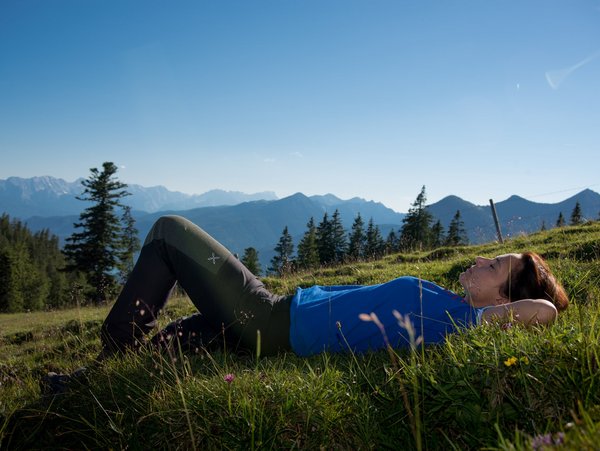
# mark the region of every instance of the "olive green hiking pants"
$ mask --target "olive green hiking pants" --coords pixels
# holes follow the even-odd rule
[[[177,216],[165,216],[158,219],[147,236],[138,259],[129,278],[102,326],[101,336],[105,352],[111,353],[140,345],[144,340],[145,335],[155,328],[158,316],[165,305],[176,282],[183,288],[198,310],[196,314],[176,320],[154,336],[151,341],[156,346],[178,345],[188,349],[213,348],[225,345],[236,351],[256,351],[258,338],[260,334],[261,355],[270,355],[290,349],[289,339],[290,319],[289,313],[291,296],[280,296],[270,293],[258,278],[251,273],[235,256],[203,230],[188,220]]]

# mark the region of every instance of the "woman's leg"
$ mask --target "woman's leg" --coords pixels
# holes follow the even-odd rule
[[[142,340],[143,336],[155,327],[158,314],[165,304],[172,288],[177,280],[198,309],[200,313],[175,322],[153,340],[156,344],[169,335],[176,336],[185,342],[200,337],[201,341],[207,344],[225,331],[225,337],[235,348],[254,350],[256,346],[257,330],[261,330],[261,348],[264,355],[289,349],[289,297],[273,295],[262,284],[236,257],[204,231],[186,219],[175,216],[167,216],[159,219],[150,231],[131,275],[104,323],[102,329],[102,338],[105,349],[111,351],[134,346]]]

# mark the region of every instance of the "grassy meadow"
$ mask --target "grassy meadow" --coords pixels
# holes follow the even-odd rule
[[[264,280],[275,293],[292,293],[296,286],[381,283],[401,275],[418,276],[459,292],[458,276],[476,257],[532,250],[544,255],[571,297],[571,306],[552,326],[527,329],[509,323],[480,326],[450,337],[442,345],[360,355],[325,354],[301,359],[290,353],[275,357],[237,356],[225,350],[209,354],[200,350],[194,355],[160,355],[149,352],[92,363],[100,348],[99,329],[109,307],[84,307],[61,311],[0,315],[0,449],[279,449],[599,449],[600,433],[600,221],[581,226],[566,227],[510,239],[503,245],[497,243],[390,256],[377,261],[352,264]],[[70,372],[81,366],[89,366],[85,376],[65,394],[42,399],[38,380],[49,371]],[[187,299],[173,299],[162,318],[163,324],[194,309]]]

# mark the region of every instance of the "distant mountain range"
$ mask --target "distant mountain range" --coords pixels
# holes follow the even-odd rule
[[[81,179],[71,182],[48,176],[30,178],[10,177],[5,180],[0,180],[0,209],[12,216],[23,218],[34,216],[51,216],[79,214],[83,204],[74,197],[81,194],[82,190]],[[150,213],[162,210],[185,210],[202,207],[228,205],[233,205],[248,201],[261,200],[277,200],[275,192],[267,192],[248,194],[234,191],[212,190],[200,195],[196,194],[192,195],[168,190],[164,186],[145,187],[133,184],[129,184],[127,189],[132,195],[125,198],[124,203],[131,206],[133,210]]]
[[[258,250],[263,268],[267,265],[274,253],[273,249],[286,225],[296,245],[306,229],[306,224],[312,215],[318,224],[325,212],[332,214],[338,208],[345,227],[349,229],[356,215],[360,212],[366,222],[372,217],[375,223],[379,224],[382,233],[387,234],[392,227],[398,229],[404,216],[379,203],[358,198],[343,201],[332,194],[308,197],[300,193],[278,200],[273,192],[268,192],[249,195],[243,193],[215,190],[199,195],[192,196],[170,191],[163,187],[144,188],[138,185],[127,185],[132,195],[125,198],[124,202],[132,207],[141,240],[145,236],[154,221],[164,214],[178,214],[184,216],[205,229],[232,251],[241,255],[245,248],[252,246]],[[50,177],[37,177],[26,179],[13,177],[6,180],[0,180],[0,211],[22,220],[34,231],[46,228],[63,240],[73,232],[73,224],[86,204],[74,198],[81,193],[81,180],[71,183]]]
[[[577,202],[580,203],[583,217],[587,220],[595,220],[600,219],[600,195],[590,189],[586,189],[571,197],[560,202],[551,204],[533,202],[516,195],[510,197],[504,201],[496,202],[495,206],[503,236],[508,237],[531,233],[540,230],[544,224],[547,229],[555,226],[560,213],[562,213],[567,224]],[[470,242],[475,243],[480,243],[492,241],[497,238],[490,205],[478,206],[452,195],[428,206],[429,211],[437,218],[439,218],[446,229],[456,211],[460,210]]]
[[[216,190],[199,195],[191,195],[170,191],[161,186],[147,188],[137,185],[129,185],[128,190],[133,194],[125,199],[131,207],[142,240],[156,218],[165,214],[178,214],[186,217],[203,228],[234,252],[241,255],[246,247],[256,247],[264,269],[268,264],[284,227],[288,227],[296,246],[306,229],[306,224],[312,216],[319,223],[325,212],[331,215],[337,208],[348,231],[359,211],[366,223],[372,217],[385,237],[391,229],[399,230],[405,214],[396,212],[380,203],[357,198],[343,200],[331,194],[309,197],[300,193],[278,200],[273,192],[250,194]],[[34,231],[46,228],[63,240],[73,232],[73,223],[86,205],[74,197],[81,193],[81,180],[71,183],[51,177],[36,177],[28,179],[13,177],[0,181],[0,211],[22,220]],[[559,203],[549,204],[532,202],[515,195],[496,204],[503,234],[507,237],[539,230],[544,222],[547,228],[553,228],[560,212],[568,220],[576,202],[580,203],[584,218],[598,220],[600,213],[600,194],[587,189]],[[447,228],[456,211],[460,210],[471,243],[483,243],[497,238],[489,205],[479,206],[455,196],[449,196],[428,206],[430,212]]]

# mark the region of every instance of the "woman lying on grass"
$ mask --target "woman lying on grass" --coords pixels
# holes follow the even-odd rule
[[[408,345],[408,335],[397,319],[398,313],[410,319],[417,335],[426,343],[442,342],[447,334],[496,318],[521,322],[527,325],[551,323],[568,304],[568,297],[543,260],[536,253],[508,254],[491,259],[478,257],[474,265],[460,275],[459,280],[466,293],[463,297],[430,282],[412,277],[401,277],[386,283],[368,286],[340,286],[300,288],[291,296],[274,295],[230,252],[196,225],[181,217],[165,216],[157,221],[149,233],[133,271],[102,327],[103,357],[143,345],[146,336],[157,324],[156,320],[177,281],[200,312],[171,323],[149,341],[155,347],[178,346],[192,350],[226,345],[229,350],[256,352],[259,339],[262,356],[290,350],[303,357],[321,352],[377,350],[386,346],[381,330],[358,316],[375,312],[392,346]]]

